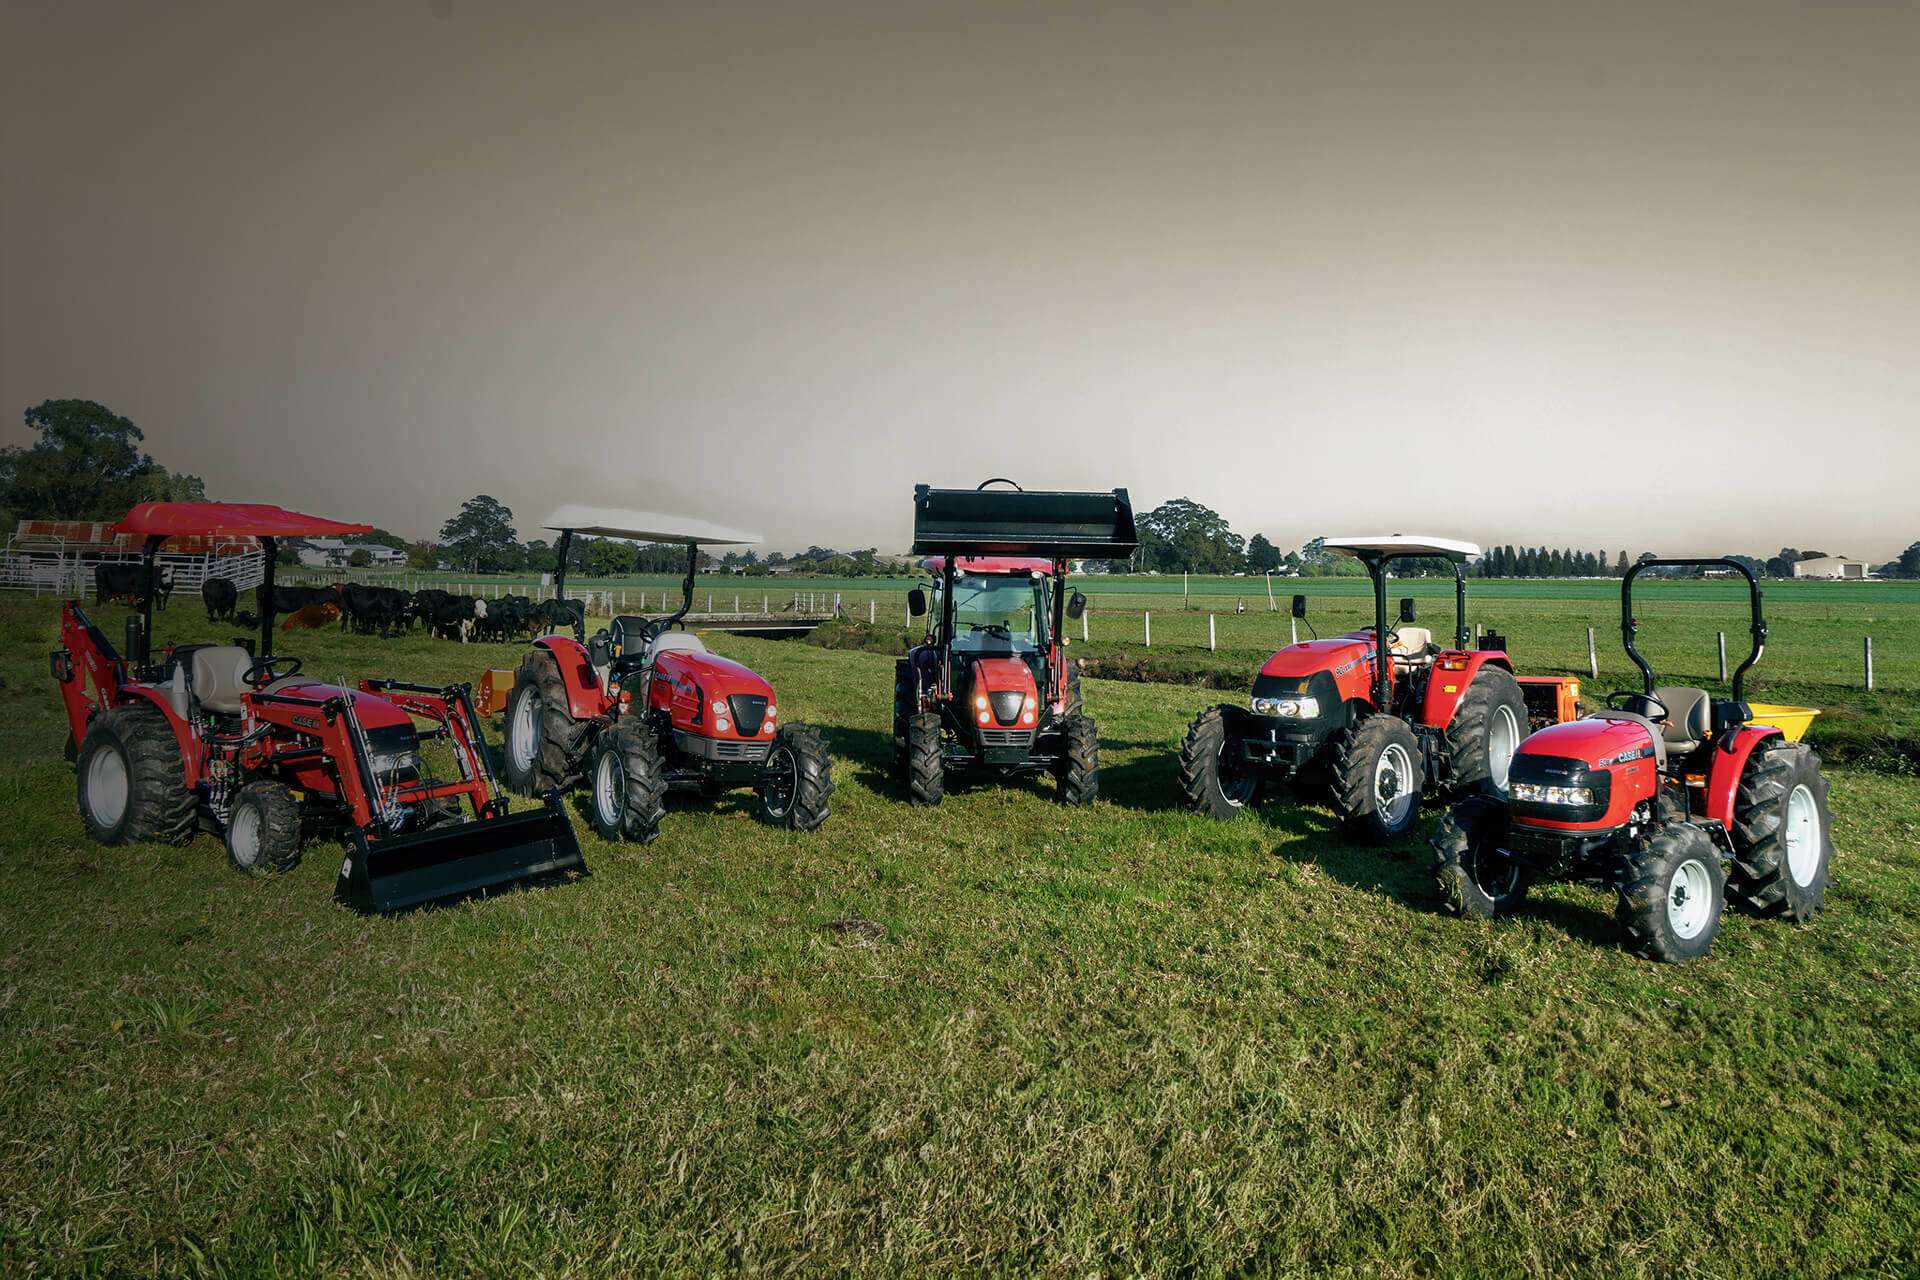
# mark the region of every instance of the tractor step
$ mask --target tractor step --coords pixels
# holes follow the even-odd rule
[[[430,904],[456,901],[525,886],[575,880],[589,874],[574,833],[555,792],[547,794],[542,809],[485,820],[477,820],[373,840],[357,829],[351,833],[352,847],[341,868],[335,887],[335,900],[362,912],[386,914]]]

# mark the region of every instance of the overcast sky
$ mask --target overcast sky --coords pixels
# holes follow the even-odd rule
[[[1920,533],[1920,5],[1727,3],[927,4],[347,4],[107,4],[7,5],[0,303],[0,444],[24,440],[19,410],[50,396],[98,399],[142,425],[154,455],[228,499],[272,501],[430,536],[464,497],[486,491],[512,506],[524,537],[562,500],[684,511],[765,532],[771,544],[905,547],[911,486],[1010,475],[1033,487],[1130,488],[1141,508],[1186,494],[1288,548],[1317,533],[1393,530],[1675,554],[1809,547],[1884,560]]]

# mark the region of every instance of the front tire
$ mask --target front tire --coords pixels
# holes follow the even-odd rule
[[[833,790],[830,759],[819,729],[801,724],[785,724],[778,729],[767,762],[767,776],[759,788],[762,818],[773,826],[804,832],[816,831],[830,815],[829,800]]]
[[[1616,916],[1627,934],[1629,949],[1646,958],[1668,963],[1685,963],[1708,952],[1719,928],[1724,907],[1725,879],[1718,852],[1703,829],[1687,823],[1666,824],[1628,858]]]
[[[1758,916],[1780,916],[1802,924],[1823,906],[1833,852],[1827,781],[1821,772],[1819,756],[1803,743],[1777,743],[1769,750],[1766,743],[1749,758],[1737,789],[1731,834],[1736,855],[1727,890],[1737,902]]]
[[[1525,865],[1501,853],[1511,818],[1504,804],[1491,796],[1472,796],[1459,801],[1439,823],[1430,841],[1436,853],[1435,870],[1440,889],[1451,913],[1469,918],[1489,919],[1515,911],[1525,899],[1532,877]]]
[[[111,847],[149,841],[179,845],[191,840],[195,824],[195,799],[186,788],[179,744],[167,719],[157,708],[141,703],[126,703],[99,715],[87,729],[76,756],[76,798],[84,826],[95,842]]]
[[[1237,758],[1236,743],[1226,729],[1226,708],[1217,705],[1201,712],[1192,723],[1180,750],[1180,784],[1189,809],[1221,821],[1233,819],[1258,802],[1261,781],[1257,774],[1243,766],[1229,763],[1230,758]]]
[[[1524,696],[1514,676],[1504,668],[1488,665],[1481,668],[1463,696],[1446,734],[1451,756],[1452,785],[1456,791],[1480,790],[1504,799],[1507,793],[1508,774],[1514,754],[1528,733],[1529,719]]]
[[[904,763],[910,802],[915,806],[932,807],[940,805],[944,798],[944,756],[941,717],[937,712],[923,712],[910,717],[907,726],[907,749]]]
[[[240,789],[230,813],[224,838],[230,864],[239,871],[280,873],[289,870],[301,861],[301,808],[290,790],[282,784],[264,780],[250,783]]]
[[[664,799],[666,788],[657,739],[644,725],[624,720],[598,735],[588,768],[588,807],[595,831],[609,842],[625,841],[645,845],[657,839],[665,812]]]
[[[1391,842],[1410,831],[1418,819],[1424,776],[1417,740],[1404,722],[1390,714],[1374,714],[1341,732],[1335,743],[1330,765],[1332,776],[1332,804],[1349,832],[1373,843]]]
[[[1093,718],[1083,715],[1067,717],[1062,725],[1063,757],[1056,769],[1061,802],[1075,806],[1091,806],[1098,794],[1099,756],[1097,726]]]
[[[508,788],[516,794],[529,797],[565,788],[576,778],[573,751],[583,727],[572,718],[565,687],[555,658],[543,649],[529,653],[518,667],[506,710],[505,771]]]

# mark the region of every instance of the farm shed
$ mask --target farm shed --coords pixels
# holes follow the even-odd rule
[[[1866,562],[1841,556],[1827,556],[1800,560],[1794,564],[1793,571],[1796,578],[1846,580],[1864,580],[1870,572],[1870,567]]]

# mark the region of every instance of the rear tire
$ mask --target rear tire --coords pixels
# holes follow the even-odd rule
[[[1227,756],[1234,743],[1226,728],[1225,708],[1216,705],[1201,712],[1192,723],[1180,750],[1180,784],[1189,809],[1220,821],[1231,820],[1258,803],[1261,779],[1253,771],[1228,765]]]
[[[1529,718],[1524,696],[1514,676],[1502,667],[1482,666],[1463,696],[1445,733],[1450,750],[1452,787],[1457,791],[1480,790],[1504,799],[1507,793],[1507,777],[1514,753],[1529,732]]]
[[[1067,671],[1066,696],[1063,713],[1067,716],[1078,716],[1084,714],[1084,702],[1081,686],[1078,666],[1069,662]]]
[[[925,712],[910,717],[907,726],[907,746],[905,760],[906,779],[910,802],[916,806],[931,807],[940,805],[944,798],[944,756],[941,717],[937,712]]]
[[[1779,741],[1756,750],[1747,762],[1737,790],[1730,832],[1736,854],[1727,892],[1746,909],[1761,916],[1781,916],[1801,924],[1823,906],[1833,852],[1827,781],[1821,772],[1819,756],[1804,744]]]
[[[1333,806],[1350,833],[1375,844],[1396,840],[1412,829],[1418,819],[1424,776],[1417,740],[1404,722],[1392,714],[1375,714],[1340,732],[1334,741],[1330,764]]]
[[[86,731],[76,755],[76,799],[87,832],[96,842],[110,847],[150,841],[177,845],[187,843],[195,832],[195,796],[186,789],[180,747],[169,722],[157,708],[141,703],[126,703],[96,717]]]
[[[785,724],[778,729],[767,761],[768,778],[759,789],[762,818],[772,825],[795,831],[816,831],[830,815],[829,800],[833,790],[830,758],[819,729],[803,724]]]
[[[280,873],[289,870],[301,861],[301,809],[292,792],[282,784],[263,780],[247,784],[239,790],[229,817],[224,839],[231,866],[240,871]]]
[[[1063,758],[1057,767],[1059,797],[1063,803],[1076,806],[1092,805],[1098,794],[1099,756],[1097,726],[1093,718],[1083,715],[1066,717],[1062,725]]]
[[[1510,827],[1510,813],[1502,802],[1491,796],[1471,796],[1459,801],[1441,821],[1430,840],[1436,854],[1435,873],[1449,910],[1457,915],[1483,920],[1510,913],[1523,903],[1532,879],[1530,871],[1516,860],[1501,856],[1499,851]]]
[[[646,726],[626,719],[598,735],[588,766],[588,808],[596,832],[606,841],[650,844],[658,837],[665,812],[664,799],[666,788],[657,739]]]
[[[572,718],[564,684],[554,657],[545,650],[535,650],[525,657],[517,670],[506,710],[505,773],[509,789],[521,796],[534,796],[561,789],[577,779],[576,749],[585,727]]]
[[[917,708],[914,676],[910,663],[904,660],[896,663],[892,740],[893,760],[896,771],[905,779],[908,754],[908,723]]]
[[[1725,878],[1717,849],[1703,829],[1687,823],[1670,823],[1628,856],[1617,912],[1618,921],[1627,933],[1629,949],[1644,957],[1668,963],[1685,963],[1707,953],[1719,929],[1724,906]]]

